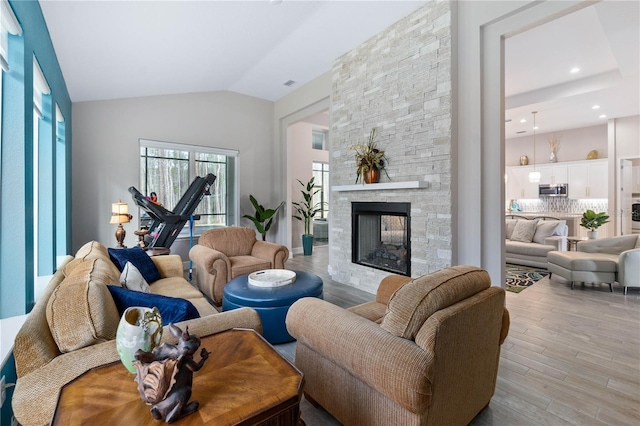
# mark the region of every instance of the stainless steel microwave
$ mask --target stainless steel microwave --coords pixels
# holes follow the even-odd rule
[[[554,185],[546,184],[539,184],[539,197],[568,197],[568,184],[558,184]]]

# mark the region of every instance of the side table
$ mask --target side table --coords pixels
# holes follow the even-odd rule
[[[567,246],[568,251],[576,251],[578,242],[587,240],[589,238],[585,237],[573,236],[568,236],[567,238],[567,242],[568,248]]]
[[[150,257],[162,255],[168,255],[170,254],[170,250],[169,248],[161,247],[151,247],[147,248],[143,248]]]
[[[300,418],[299,404],[303,385],[303,375],[254,330],[234,329],[202,338],[201,348],[206,348],[211,354],[201,370],[194,373],[192,401],[197,400],[200,405],[198,411],[180,420],[179,425],[271,425],[294,426],[305,425]],[[162,424],[151,417],[150,407],[143,403],[138,392],[134,374],[129,373],[119,362],[88,371],[62,388],[52,423],[58,425],[101,424],[107,425],[128,424],[157,426]]]

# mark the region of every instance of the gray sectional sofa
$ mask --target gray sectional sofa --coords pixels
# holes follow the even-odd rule
[[[523,265],[547,269],[547,254],[552,251],[567,251],[567,243],[568,228],[565,220],[545,216],[537,217],[533,219],[515,215],[507,215],[505,220],[506,240],[506,262],[510,264]]]

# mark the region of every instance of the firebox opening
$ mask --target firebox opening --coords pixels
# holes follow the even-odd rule
[[[410,211],[410,203],[352,202],[352,262],[358,264],[407,276],[411,276]]]

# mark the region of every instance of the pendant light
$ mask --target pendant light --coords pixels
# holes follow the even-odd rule
[[[529,173],[529,181],[532,183],[536,183],[540,182],[541,177],[541,173],[537,171],[536,170],[535,165],[536,161],[535,152],[535,146],[536,124],[536,117],[537,111],[532,111],[533,117],[533,149],[534,147],[533,162],[534,169],[533,171]]]

